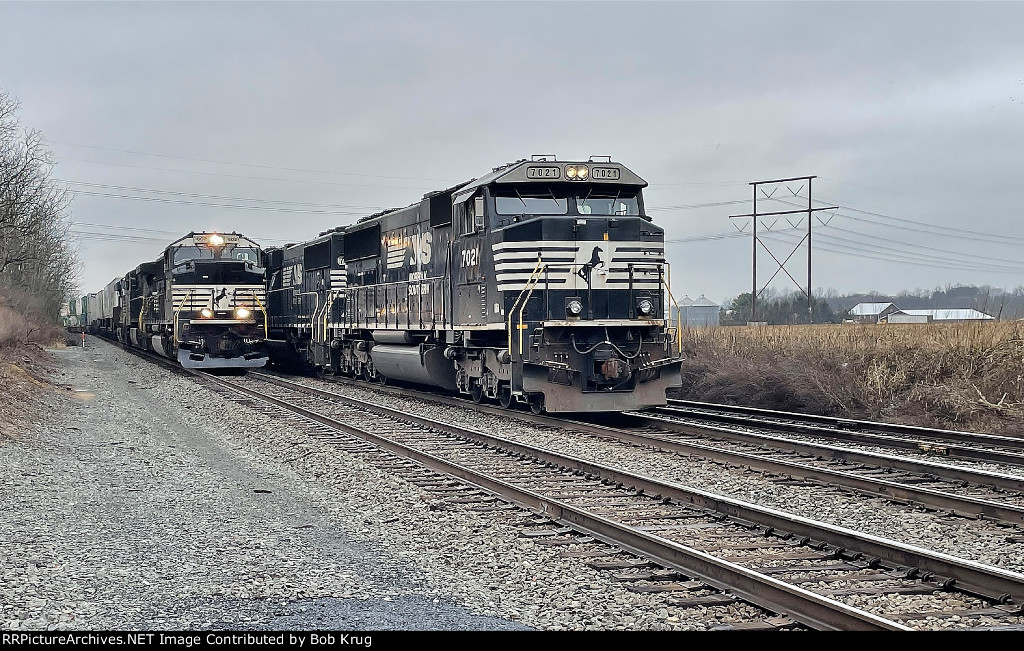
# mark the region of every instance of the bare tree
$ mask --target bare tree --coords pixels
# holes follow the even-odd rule
[[[8,92],[0,89],[0,299],[10,307],[26,308],[23,297],[48,320],[54,320],[63,301],[74,289],[76,267],[75,250],[69,238],[71,195],[51,179],[53,164],[52,154],[45,148],[43,135],[38,130],[22,128],[17,116],[19,104]]]

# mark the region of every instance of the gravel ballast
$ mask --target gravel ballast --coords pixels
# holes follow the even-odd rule
[[[845,491],[823,486],[796,486],[777,483],[760,473],[694,456],[690,457],[647,449],[586,434],[536,425],[523,421],[478,412],[469,408],[433,403],[420,398],[386,394],[372,387],[335,383],[325,387],[323,382],[310,378],[291,378],[302,383],[353,397],[428,416],[437,420],[473,427],[493,435],[690,486],[703,490],[902,542],[1018,572],[1024,573],[1024,537],[1019,529],[988,521],[951,516],[874,497],[856,497]],[[1018,468],[999,467],[998,471],[1020,475]]]
[[[280,453],[297,446],[276,436],[276,429],[191,382],[107,344],[90,342],[91,347],[53,351],[71,389],[47,396],[48,416],[19,439],[0,447],[0,478],[6,507],[0,511],[0,629],[257,629],[261,628],[394,629],[483,629],[526,628],[518,622],[482,615],[417,581],[418,571],[405,565],[366,533],[376,530],[374,506],[366,507],[363,495],[337,496],[328,483],[308,483],[286,463],[260,455],[256,431]],[[382,477],[363,477],[361,484],[381,486]]]
[[[8,508],[0,512],[0,629],[404,629],[706,629],[760,618],[764,614],[745,603],[685,609],[665,606],[664,596],[629,592],[624,584],[586,566],[586,559],[562,557],[563,548],[540,545],[520,536],[523,511],[477,512],[438,504],[438,497],[256,410],[228,401],[192,381],[91,337],[88,347],[53,351],[69,389],[48,395],[46,416],[20,439],[0,447],[0,481]]]

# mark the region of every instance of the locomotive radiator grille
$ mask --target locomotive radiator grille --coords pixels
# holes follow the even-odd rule
[[[498,291],[523,291],[539,257],[547,266],[547,272],[543,281],[556,288],[579,290],[588,289],[587,276],[592,289],[626,289],[630,284],[632,267],[632,285],[635,290],[656,290],[660,288],[660,267],[665,263],[664,246],[658,243],[594,241],[499,242],[492,245]]]
[[[260,285],[175,285],[172,290],[172,300],[174,305],[185,311],[192,311],[207,308],[221,310],[228,310],[240,307],[245,307],[251,310],[259,310],[259,303],[266,304],[266,295],[265,288]]]

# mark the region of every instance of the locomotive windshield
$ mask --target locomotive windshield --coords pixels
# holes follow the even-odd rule
[[[190,260],[209,260],[214,259],[239,261],[258,264],[259,260],[258,250],[254,248],[228,245],[218,250],[204,246],[187,246],[174,248],[173,265],[176,266]]]
[[[569,194],[560,189],[536,185],[530,185],[518,188],[514,186],[496,188],[492,191],[495,197],[497,213],[505,215],[519,214],[544,215],[567,215]]]
[[[576,197],[576,209],[579,214],[610,215],[639,215],[638,191],[618,189],[592,187],[588,188],[586,194],[580,192]]]
[[[242,261],[220,261],[212,262],[201,260],[190,260],[173,270],[174,282],[179,285],[186,284],[263,284],[263,269],[248,266]]]
[[[522,186],[509,185],[492,187],[497,213],[503,215],[564,215],[568,214],[614,216],[640,215],[639,190],[635,188],[626,188],[603,185],[599,186],[587,184],[564,186],[531,184]]]

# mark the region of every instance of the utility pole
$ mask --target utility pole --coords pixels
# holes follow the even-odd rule
[[[750,321],[756,323],[757,283],[757,220],[755,216],[753,221],[752,256],[752,290],[751,294],[752,300],[752,309]],[[753,192],[753,214],[757,215],[757,188],[755,184],[751,184]]]
[[[750,183],[753,191],[753,209],[751,214],[729,216],[731,218],[751,218],[753,223],[752,236],[752,303],[751,322],[756,322],[757,299],[780,272],[785,273],[805,296],[808,302],[808,321],[813,324],[812,255],[812,225],[815,212],[837,209],[837,206],[813,208],[812,181],[817,176],[805,176],[754,182]],[[758,236],[758,222],[763,217],[777,217],[806,213],[807,223],[807,232],[782,261],[767,247],[762,236]],[[759,190],[765,199],[772,200],[780,185],[784,185],[794,196],[799,196],[802,186],[795,191],[786,184],[806,180],[808,192],[806,209],[764,212],[759,213],[757,205]],[[807,247],[807,283],[805,289],[786,268],[786,264],[806,241]],[[760,289],[757,280],[757,250],[759,245],[779,266]],[[770,224],[763,229],[768,232],[777,222]],[[794,224],[786,219],[795,229],[800,223]],[[763,186],[772,187],[770,193]]]

